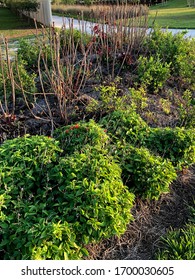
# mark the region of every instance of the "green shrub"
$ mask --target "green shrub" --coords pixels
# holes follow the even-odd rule
[[[123,233],[132,217],[130,212],[133,202],[133,197],[122,183],[120,169],[111,156],[100,153],[99,149],[86,148],[83,153],[75,152],[70,156],[62,157],[62,151],[59,147],[58,142],[47,137],[39,136],[31,136],[5,141],[0,148],[0,234],[1,238],[0,249],[3,259],[79,259],[88,252],[83,248],[84,244]]]
[[[138,66],[137,70],[138,76],[138,80],[141,84],[141,85],[146,87],[151,93],[158,93],[158,92],[165,84],[165,83],[170,76],[170,67],[171,63],[163,62],[158,56],[154,58],[154,56],[150,56],[149,58],[141,56],[138,60]]]
[[[99,146],[100,149],[104,147],[108,142],[109,138],[104,130],[97,124],[92,120],[88,121],[90,122],[80,122],[74,125],[70,125],[59,128],[54,131],[54,137],[60,142],[60,146],[64,149],[65,153],[71,153],[77,150],[78,151],[82,151],[82,150],[85,146],[86,145],[95,146]]]
[[[92,99],[86,108],[88,112],[92,112],[96,111],[100,112],[100,114],[108,113],[119,110],[127,110],[130,108],[134,108],[138,111],[140,111],[144,109],[147,105],[146,91],[143,87],[139,89],[130,88],[128,92],[123,94],[117,87],[118,86],[114,83],[110,83],[112,84],[105,86],[101,86],[95,89],[98,91],[99,95],[99,100],[95,99]]]
[[[195,40],[184,37],[186,32],[174,34],[168,31],[164,32],[158,28],[154,28],[149,37],[147,37],[145,46],[147,47],[150,54],[154,56],[158,56],[162,61],[162,63],[167,63],[170,67],[171,74],[177,79],[178,77],[183,79],[190,84],[194,84],[195,66]]]
[[[127,145],[122,146],[118,145],[116,152],[122,171],[122,177],[125,183],[133,193],[140,197],[150,199],[158,199],[161,194],[169,191],[169,187],[171,183],[177,176],[173,166],[170,161],[164,160],[158,156],[154,156],[148,149],[141,147],[142,148],[137,148]]]
[[[171,161],[175,167],[179,168],[186,167],[195,162],[195,133],[194,129],[174,128],[170,128],[155,128],[151,129],[149,134],[146,140],[146,144],[147,148],[151,150],[155,153]]]
[[[87,111],[91,112],[96,111],[105,112],[109,112],[118,109],[117,107],[120,106],[121,102],[121,97],[119,97],[119,91],[114,83],[110,84],[112,85],[106,86],[101,86],[95,90],[99,91],[99,100],[93,99],[89,104],[87,107]]]
[[[145,121],[133,110],[129,109],[131,110],[124,110],[126,111],[119,110],[109,114],[105,117],[100,120],[100,124],[106,129],[109,136],[115,141],[119,140],[121,141],[125,141],[133,145],[137,145],[139,146],[144,144],[145,140],[145,138],[149,130],[149,128]]]
[[[132,219],[130,212],[133,200],[133,195],[129,193],[122,183],[121,176],[121,170],[111,156],[99,152],[101,151],[94,149],[86,148],[84,153],[80,153],[76,152],[70,156],[60,160],[59,164],[55,169],[54,177],[58,178],[59,187],[61,191],[65,196],[64,206],[66,207],[65,212],[67,221],[73,224],[74,229],[80,242],[87,243],[95,241],[115,235],[119,235],[125,231],[127,223]],[[58,207],[62,207],[60,202]],[[63,175],[60,179],[61,172]]]
[[[184,229],[172,230],[168,232],[166,236],[162,239],[162,247],[156,255],[157,260],[195,260],[195,225],[193,224],[187,224],[187,225]]]

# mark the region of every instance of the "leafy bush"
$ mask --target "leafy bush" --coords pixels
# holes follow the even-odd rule
[[[130,213],[133,200],[133,195],[129,193],[122,183],[121,176],[121,170],[118,165],[114,162],[111,156],[100,153],[99,150],[86,148],[85,152],[81,154],[77,152],[66,158],[60,160],[59,165],[56,167],[52,177],[58,179],[59,188],[64,195],[64,208],[60,201],[58,207],[63,209],[65,212],[67,221],[73,223],[73,227],[77,235],[78,240],[86,244],[90,242],[95,241],[115,235],[119,235],[125,231],[126,225],[132,217]],[[61,172],[63,175],[60,179]]]
[[[149,53],[153,56],[158,56],[162,61],[162,63],[167,63],[170,67],[170,71],[171,75],[175,75],[176,80],[179,76],[189,83],[194,83],[195,67],[195,40],[185,38],[185,32],[174,34],[168,31],[164,32],[158,28],[154,28],[150,35],[146,40],[146,44],[145,45],[148,49]]]
[[[95,112],[93,111],[100,112],[101,115],[102,114],[106,112],[111,112],[115,110],[123,110],[128,108],[132,102],[131,101],[132,96],[129,94],[124,94],[126,95],[121,94],[114,82],[109,85],[105,86],[101,86],[97,88],[96,89],[99,95],[99,100],[95,99],[92,99],[86,108],[88,112]]]
[[[109,138],[103,129],[97,124],[92,120],[88,121],[90,122],[80,122],[74,125],[71,125],[65,126],[55,130],[54,135],[55,138],[60,142],[60,146],[64,149],[65,153],[71,153],[77,150],[78,151],[82,151],[85,146],[86,145],[95,146],[99,146],[100,149],[104,147],[108,141],[110,139]]]
[[[155,153],[167,159],[170,159],[174,166],[180,169],[184,166],[186,167],[195,162],[195,133],[194,129],[174,128],[170,128],[155,128],[151,129],[149,134],[146,140],[146,146]]]
[[[171,183],[177,176],[173,166],[170,161],[164,160],[158,156],[153,155],[148,149],[142,147],[140,148],[136,148],[129,145],[118,145],[116,152],[116,154],[120,162],[120,165],[122,169],[122,176],[124,181],[132,192],[139,196],[143,198],[152,199],[158,199],[161,194],[169,191],[169,186]]]
[[[141,82],[141,85],[146,87],[152,93],[157,93],[165,84],[165,83],[170,76],[170,67],[171,63],[163,62],[158,56],[154,58],[154,56],[150,56],[149,58],[141,56],[138,60],[138,66],[137,70],[138,76],[138,81]]]
[[[57,141],[43,136],[32,136],[5,141],[0,148],[0,234],[1,238],[0,249],[4,259],[79,259],[87,252],[82,245],[125,232],[127,223],[133,218],[130,212],[134,198],[122,183],[120,169],[111,156],[104,155],[95,149],[86,149],[83,153],[75,152],[70,156],[61,157],[62,153]]]
[[[100,124],[106,129],[108,134],[114,141],[118,140],[123,141],[125,141],[133,145],[137,145],[140,146],[144,144],[145,140],[145,138],[149,130],[149,128],[145,121],[134,111],[134,110],[130,109],[125,111],[119,110],[109,114],[105,117],[100,120]]]
[[[195,225],[193,224],[189,224],[183,229],[173,230],[169,231],[167,235],[162,239],[162,246],[161,250],[157,253],[156,258],[160,260],[194,260],[195,258]]]

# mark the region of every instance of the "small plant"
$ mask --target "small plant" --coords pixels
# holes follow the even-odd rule
[[[164,113],[168,115],[170,114],[170,112],[171,108],[170,110],[171,102],[169,100],[162,98],[160,98],[159,102],[161,106]]]
[[[142,86],[147,88],[151,93],[158,93],[158,92],[165,84],[165,83],[170,76],[170,67],[171,63],[163,62],[158,56],[154,58],[154,56],[150,56],[149,58],[141,56],[138,60],[138,66],[137,70],[138,78],[138,82],[140,82]]]
[[[153,155],[148,149],[142,147],[138,148],[128,145],[117,145],[115,153],[120,163],[122,170],[122,177],[125,183],[134,194],[145,199],[158,199],[161,194],[169,192],[169,187],[173,180],[176,179],[177,175],[171,162],[163,159],[161,157]]]
[[[119,110],[109,114],[105,117],[100,120],[100,124],[106,129],[109,136],[115,141],[120,140],[121,142],[126,141],[126,142],[132,144],[130,145],[140,146],[144,144],[145,140],[145,138],[149,130],[148,126],[142,118],[131,107],[129,110]]]
[[[156,259],[161,260],[194,260],[195,258],[195,228],[194,224],[187,224],[185,228],[176,230],[170,230],[165,237],[162,238],[162,243],[161,248],[157,254],[156,255]]]
[[[129,91],[130,91],[131,101],[131,106],[135,108],[137,112],[142,112],[147,106],[147,100],[148,100],[146,96],[146,91],[144,87],[140,87],[139,89],[130,88]]]
[[[88,112],[95,112],[93,111],[100,112],[101,115],[102,114],[110,112],[117,110],[123,110],[129,108],[132,103],[132,97],[130,93],[126,94],[121,93],[121,92],[117,86],[113,81],[110,85],[102,86],[96,88],[97,93],[98,91],[99,96],[99,100],[93,99],[91,101],[87,107],[88,108],[86,108]]]
[[[195,162],[195,134],[194,129],[174,128],[170,128],[152,128],[146,140],[146,146],[155,153],[165,158],[170,160],[173,164],[173,165],[179,169],[183,167],[189,166]]]

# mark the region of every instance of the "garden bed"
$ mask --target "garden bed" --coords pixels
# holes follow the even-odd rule
[[[190,247],[185,247],[185,237],[191,234],[190,222],[194,228],[195,169],[195,132],[194,81],[195,45],[194,40],[184,38],[184,34],[173,34],[156,29],[147,37],[146,30],[124,28],[125,25],[116,22],[115,32],[112,15],[109,26],[95,25],[91,36],[83,32],[76,31],[72,28],[59,30],[53,28],[43,31],[42,38],[30,43],[24,40],[20,42],[17,60],[1,60],[0,82],[0,180],[1,184],[0,203],[0,236],[2,240],[0,244],[0,255],[2,259],[123,259],[188,258],[194,259],[194,244],[192,240]],[[184,243],[184,247],[177,249],[179,255],[174,255],[162,237],[169,238],[169,232],[174,232]],[[105,32],[108,27],[110,32]]]

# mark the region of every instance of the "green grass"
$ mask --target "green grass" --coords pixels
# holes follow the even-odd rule
[[[2,37],[13,38],[21,37],[34,34],[35,33],[35,29],[32,23],[30,24],[25,20],[20,19],[19,17],[12,13],[9,9],[1,7],[0,8],[0,41]]]
[[[188,7],[187,4],[187,0],[170,0],[165,4],[156,5],[150,8],[149,21],[149,26],[153,26],[152,25],[155,18],[155,23],[161,27],[178,28],[191,29],[195,29],[195,7]]]

